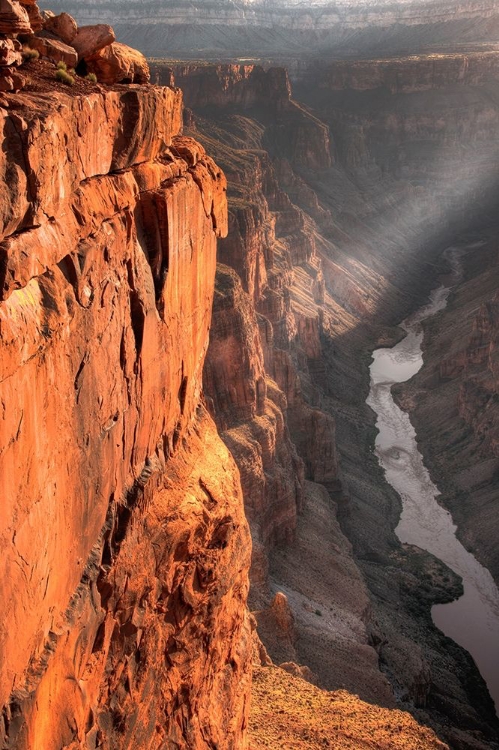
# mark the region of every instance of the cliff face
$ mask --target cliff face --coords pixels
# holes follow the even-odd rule
[[[253,106],[267,106],[276,112],[289,106],[291,90],[286,71],[282,68],[270,68],[267,72],[261,66],[249,65],[209,65],[192,63],[174,66],[175,83],[183,90],[186,101],[197,108],[204,107],[223,107],[236,106],[243,109],[247,109]],[[156,62],[153,68],[161,78],[166,66]]]
[[[88,747],[175,747],[242,746],[249,685],[249,629],[245,605],[250,546],[236,467],[200,402],[203,363],[208,341],[215,271],[216,237],[226,232],[226,178],[197,142],[179,136],[182,100],[178,90],[135,86],[83,95],[25,93],[6,97],[0,118],[6,144],[1,159],[0,325],[1,329],[1,480],[5,493],[1,521],[2,562],[0,571],[2,599],[0,702],[4,706],[0,731],[3,744],[8,748]]]

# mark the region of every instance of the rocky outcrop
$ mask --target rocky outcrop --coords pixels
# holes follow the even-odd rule
[[[74,18],[66,12],[56,15],[51,11],[44,11],[43,17],[35,0],[24,3],[13,0],[4,0],[4,4],[0,9],[0,26],[2,37],[0,41],[0,91],[15,91],[24,87],[26,81],[14,68],[22,63],[23,55],[27,60],[40,57],[54,63],[63,63],[63,69],[56,72],[67,85],[73,85],[75,81],[75,68],[79,75],[91,73],[104,84],[127,83],[148,83],[150,78],[149,69],[146,59],[139,51],[115,41],[116,37],[113,28],[105,23],[78,27]],[[22,55],[18,35],[26,45]],[[68,75],[67,68],[71,71]]]
[[[45,21],[44,25],[45,29],[61,39],[65,43],[69,45],[71,44],[77,35],[78,29],[76,22],[72,16],[65,12],[63,12],[56,16],[51,14]]]
[[[24,6],[16,0],[2,0],[0,7],[0,33],[7,35],[30,34],[32,31],[29,19],[28,13]]]
[[[92,26],[83,26],[77,29],[77,33],[72,42],[72,44],[76,51],[80,59],[84,59],[93,55],[114,42],[116,38],[114,31],[111,26],[104,24],[97,24]]]
[[[75,68],[78,63],[78,55],[74,48],[60,40],[49,36],[35,36],[30,39],[30,49],[36,50],[41,56],[47,58],[56,63],[63,62],[68,68]]]
[[[26,93],[10,98],[1,112],[5,146],[1,162],[1,364],[1,479],[5,497],[1,521],[2,661],[0,669],[1,743],[5,748],[64,747],[244,747],[251,651],[246,601],[250,543],[242,508],[238,471],[200,402],[214,284],[216,237],[226,232],[226,183],[222,172],[195,141],[177,136],[181,122],[180,92],[143,86],[85,95]]]
[[[30,21],[30,17],[26,8],[16,0],[3,0],[0,4],[0,92],[19,91],[25,85],[25,79],[17,69],[21,64],[23,59],[21,51],[22,46],[18,38],[21,35],[32,34],[32,27]]]
[[[95,74],[101,83],[110,84],[117,82],[124,83],[148,83],[150,79],[149,67],[145,58],[140,52],[120,43],[114,42],[95,53],[86,57],[86,66],[88,71]]]

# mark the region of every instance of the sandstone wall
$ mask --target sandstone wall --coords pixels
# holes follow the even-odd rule
[[[343,61],[337,61],[327,66],[327,71],[323,84],[332,90],[349,89],[363,91],[386,87],[392,93],[412,93],[448,87],[452,85],[467,86],[476,86],[491,81],[497,81],[499,77],[499,56],[496,51],[487,51],[479,52],[471,51],[467,53],[423,53],[405,57],[395,56],[391,59]]]
[[[1,408],[0,472],[2,487],[0,588],[2,595],[0,702],[4,707],[0,732],[4,747],[35,750],[56,747],[201,747],[242,747],[249,685],[249,630],[245,606],[250,547],[236,467],[200,403],[202,374],[212,307],[217,236],[226,233],[226,181],[221,171],[196,142],[179,136],[182,103],[179,90],[137,87],[84,96],[19,94],[0,115],[6,145],[0,158],[2,240],[0,248]]]

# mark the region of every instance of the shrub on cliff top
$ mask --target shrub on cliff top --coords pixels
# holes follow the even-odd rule
[[[22,54],[23,60],[27,62],[27,61],[39,59],[40,55],[38,50],[33,49],[29,47],[23,47]]]
[[[55,78],[67,85],[73,85],[75,81],[74,77],[69,74],[66,70],[60,68],[56,71]]]

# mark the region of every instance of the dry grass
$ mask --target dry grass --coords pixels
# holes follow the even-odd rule
[[[264,748],[276,750],[323,750],[328,747],[338,750],[448,750],[448,746],[439,740],[431,730],[421,726],[406,712],[381,708],[366,703],[344,691],[328,692],[321,690],[299,678],[293,676],[278,667],[256,667],[254,673],[252,707],[250,722],[250,750],[260,750]]]

